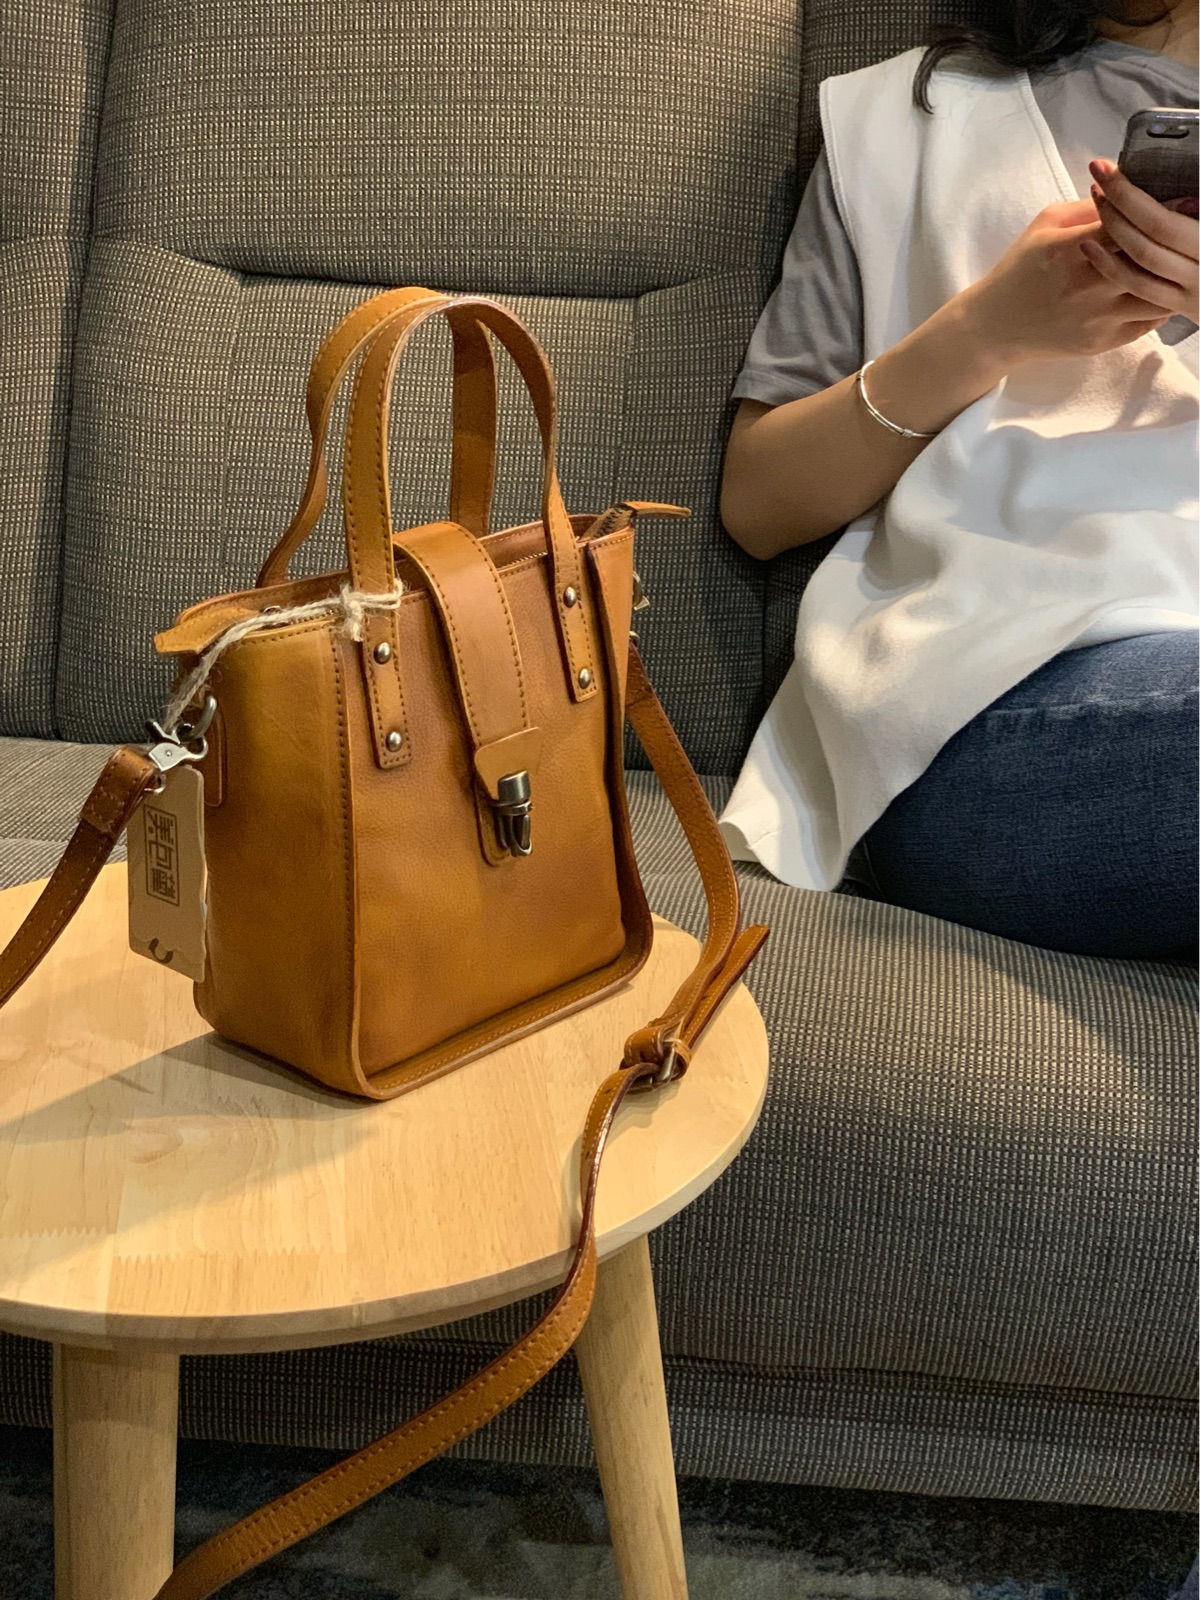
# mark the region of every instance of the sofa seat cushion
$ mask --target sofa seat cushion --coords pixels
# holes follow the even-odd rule
[[[773,933],[749,976],[772,1040],[772,1078],[761,1122],[745,1152],[720,1182],[654,1236],[664,1351],[678,1359],[713,1360],[772,1373],[846,1371],[1180,1400],[1195,1390],[1191,1243],[1192,1119],[1195,1091],[1195,969],[1164,963],[1102,960],[1039,950],[870,900],[790,889],[753,867],[739,867],[747,918],[768,922]],[[49,872],[108,747],[0,739],[0,882],[12,883]],[[684,837],[652,775],[631,772],[628,784],[643,875],[653,908],[695,932],[703,927],[703,895]],[[460,1326],[464,1338],[509,1337],[526,1315],[518,1306]],[[719,807],[730,782],[702,780]]]
[[[113,747],[34,739],[0,738],[0,889],[49,875],[74,827],[82,804]]]
[[[759,1128],[725,1178],[658,1233],[658,1272],[664,1349],[774,1369],[847,1369],[1166,1398],[1192,1395],[1196,1371],[1192,1206],[1197,974],[1191,965],[1084,958],[1013,942],[869,899],[791,889],[754,866],[739,866],[746,918],[771,925],[772,935],[748,976],[773,1042],[771,1083]],[[682,836],[650,774],[633,773],[629,782],[644,879],[653,909],[695,932],[703,926],[703,895]],[[718,805],[729,784],[707,780]]]

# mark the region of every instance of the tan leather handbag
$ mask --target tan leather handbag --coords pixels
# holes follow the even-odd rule
[[[552,1308],[514,1348],[449,1397],[365,1450],[191,1552],[160,1591],[161,1600],[198,1600],[424,1463],[514,1402],[566,1352],[584,1321],[596,1281],[592,1202],[605,1137],[625,1093],[680,1077],[696,1040],[765,938],[765,928],[741,929],[736,879],[707,801],[631,646],[634,524],[639,510],[684,515],[678,508],[624,502],[599,515],[567,516],[557,480],[555,387],[545,356],[523,323],[493,300],[408,288],[382,293],[353,310],[323,343],[306,393],[313,452],[302,506],[266,561],[255,588],[192,606],[155,643],[179,663],[174,709],[150,750],[122,747],[101,773],[62,861],[0,961],[0,1005],[26,977],[70,918],[140,802],[177,765],[198,763],[204,779],[207,874],[207,963],[195,1004],[214,1029],[341,1092],[383,1100],[406,1091],[610,993],[643,965],[653,929],[633,854],[623,780],[623,725],[628,714],[678,813],[700,866],[708,902],[709,930],[696,968],[663,1015],[639,1030],[592,1102],[582,1143],[582,1230],[569,1275]],[[414,330],[434,315],[448,318],[455,351],[450,519],[393,534],[388,491],[388,407],[395,366]],[[541,521],[489,534],[497,392],[490,334],[508,349],[530,391],[540,428],[544,467]],[[291,580],[288,567],[326,503],[325,435],[337,387],[360,355],[347,428],[344,479],[347,570]]]

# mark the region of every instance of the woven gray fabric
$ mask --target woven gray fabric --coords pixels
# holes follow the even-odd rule
[[[801,66],[798,0],[739,0],[710,14],[613,0],[586,15],[507,0],[451,0],[450,7],[122,2],[113,38],[91,255],[75,362],[58,705],[62,730],[85,740],[136,735],[167,684],[148,637],[190,601],[246,583],[290,513],[304,476],[303,376],[321,335],[374,285],[418,281],[509,296],[547,344],[564,399],[563,484],[573,509],[597,508],[618,494],[693,504],[692,523],[647,522],[637,555],[654,607],[637,621],[654,678],[718,801],[789,652],[795,605],[820,546],[759,568],[723,540],[714,509],[730,390],[817,146],[817,81],[906,48],[957,0],[807,0]],[[747,911],[775,926],[752,980],[774,1042],[773,1082],[760,1129],[730,1173],[654,1239],[680,1469],[939,1493],[1024,1496],[1182,1509],[1194,1501],[1190,1129],[1195,1023],[1191,970],[1050,955],[872,902],[794,892],[746,868]],[[13,37],[48,40],[48,73],[9,53],[0,154],[0,230],[17,221],[6,368],[49,420],[11,419],[0,450],[0,580],[37,621],[0,640],[0,672],[19,667],[18,729],[50,727],[43,614],[50,606],[76,254],[20,255],[40,236],[86,201],[102,39],[97,0],[46,13],[42,0]],[[185,1363],[184,1426],[193,1433],[331,1444],[356,1444],[450,1385],[524,1318],[511,1308],[446,1332],[337,1350]],[[0,871],[11,881],[49,868],[103,752],[0,742]],[[445,365],[428,335],[399,389],[392,438],[398,523],[442,513],[447,455]],[[466,1447],[499,1458],[583,1460],[589,1447],[570,1367]],[[630,780],[648,889],[657,909],[692,927],[700,918],[699,883],[650,779]],[[47,1420],[45,1346],[0,1338],[0,1400],[9,1421]],[[506,404],[500,522],[532,509],[532,428]],[[338,564],[337,520],[327,517],[304,566]]]
[[[734,771],[761,711],[763,571],[720,532],[715,504],[732,384],[794,209],[794,117],[800,70],[795,0],[742,0],[710,15],[656,10],[620,0],[568,21],[554,6],[471,0],[414,12],[353,2],[333,13],[305,2],[234,8],[208,0],[169,13],[146,0],[122,6],[113,41],[97,186],[95,248],[83,310],[67,520],[58,718],[68,737],[122,738],[160,696],[167,673],[153,662],[147,635],[186,601],[248,579],[267,529],[280,528],[302,475],[301,382],[319,335],[372,284],[421,281],[517,298],[556,363],[565,413],[563,483],[574,508],[620,496],[680,500],[697,510],[687,529],[649,523],[638,550],[657,609],[644,621],[645,649],[671,715],[697,766]],[[443,375],[421,372],[409,424],[416,467],[410,504],[436,515],[445,460]]]
[[[90,208],[95,137],[103,94],[112,0],[22,0],[22,4],[6,6],[0,37],[0,243],[85,233]]]
[[[698,771],[735,773],[761,713],[763,565],[744,556],[720,528],[717,507],[721,462],[733,408],[727,399],[763,296],[757,273],[741,273],[644,296],[636,303],[634,353],[629,369],[620,475],[621,495],[685,504],[694,510],[690,522],[648,519],[639,530],[636,559],[652,605],[634,620],[649,672],[677,731]],[[632,765],[646,765],[631,735],[627,758]]]
[[[151,636],[194,600],[249,585],[270,545],[289,520],[303,486],[308,451],[302,399],[309,363],[323,335],[368,291],[351,287],[246,277],[141,244],[108,240],[94,246],[80,318],[66,512],[58,715],[63,734],[81,740],[134,738],[164,700],[171,667],[154,656]],[[761,668],[761,575],[716,526],[715,498],[728,390],[757,310],[759,279],[747,272],[631,300],[509,300],[547,345],[562,395],[561,477],[572,509],[598,511],[618,497],[678,499],[697,508],[692,522],[646,521],[637,557],[655,603],[641,625],[647,654],[675,723],[697,763],[732,770],[751,735]],[[444,515],[450,441],[448,340],[423,331],[397,386],[392,426],[394,516],[398,526]],[[537,514],[541,458],[532,415],[504,361],[497,527]],[[304,556],[306,570],[342,566],[340,510],[333,506]]]
[[[0,245],[0,372],[5,380],[6,401],[0,421],[0,590],[5,608],[0,628],[0,731],[10,734],[53,735],[61,549],[61,503],[74,325],[83,270],[83,245],[65,238],[45,237]]]
[[[0,837],[20,837],[60,844],[69,838],[82,803],[113,748],[107,745],[88,745],[34,739],[0,738]]]
[[[1041,1500],[1181,1511],[1195,1508],[1194,1406],[1169,1401],[931,1381],[908,1374],[752,1370],[669,1357],[664,1362],[677,1471],[689,1474],[916,1493]],[[261,1356],[183,1358],[180,1427],[185,1436],[344,1449],[357,1448],[450,1389],[495,1353],[495,1348],[443,1336],[434,1342],[383,1341]],[[569,1358],[522,1401],[451,1452],[468,1458],[582,1466],[593,1460],[586,1418],[573,1361]],[[50,1423],[50,1346],[0,1334],[0,1422],[45,1427]]]
[[[943,1380],[1189,1401],[1195,1390],[1194,1230],[1195,968],[1162,963],[1101,961],[1016,944],[880,903],[790,889],[753,867],[739,867],[746,915],[773,928],[749,978],[772,1038],[772,1078],[760,1127],[730,1173],[654,1236],[664,1351],[772,1371],[851,1369]],[[686,842],[651,774],[630,773],[628,783],[642,873],[653,908],[696,933],[703,931],[703,895]],[[508,1308],[462,1325],[464,1338],[515,1338],[523,1314]],[[727,798],[728,780],[705,779],[714,806]]]
[[[30,739],[0,738],[0,889],[50,874],[75,824],[81,804],[111,751],[110,746],[73,744]],[[114,855],[118,860],[123,853],[123,844]]]
[[[729,1173],[653,1238],[663,1343],[671,1378],[681,1470],[902,1489],[1183,1508],[1189,1505],[1194,1406],[1190,1116],[1195,1031],[1193,970],[1167,964],[1099,961],[1039,951],[879,904],[792,890],[742,868],[747,913],[774,927],[750,980],[773,1038],[772,1081],[759,1130]],[[536,1310],[527,1303],[397,1341],[341,1350],[192,1364],[186,1427],[199,1434],[337,1445],[357,1443],[521,1330]],[[64,837],[105,750],[0,741],[0,832],[38,841]],[[699,931],[703,898],[686,843],[653,777],[633,772],[628,781],[642,870],[654,908]],[[583,1459],[583,1420],[573,1399],[560,1416],[548,1396],[525,1404],[472,1450],[531,1459]],[[20,1340],[0,1344],[8,1420],[30,1420],[39,1405],[35,1351]],[[726,799],[729,779],[703,779],[714,806]]]
[[[795,0],[732,0],[718,8],[646,6],[635,0],[567,10],[550,0],[463,0],[382,5],[373,0],[234,5],[218,0],[163,7],[159,0],[125,0],[114,35],[95,217],[100,235],[137,239],[240,271],[371,284],[419,282],[529,296],[629,296],[764,261],[774,264],[791,202],[799,33]]]
[[[866,1488],[1183,1509],[1194,1507],[1193,1407],[1161,1401],[1130,1402],[1101,1395],[1005,1389],[876,1372],[767,1372],[667,1356],[665,1367],[677,1469],[680,1473]],[[227,1359],[187,1363],[195,1373],[185,1390],[183,1427],[195,1433],[263,1437],[250,1431],[265,1424],[273,1438],[319,1418],[324,1443],[351,1448],[422,1407],[466,1377],[493,1350],[445,1341],[422,1346],[390,1344],[253,1358],[258,1372],[238,1376]],[[458,1452],[475,1458],[585,1463],[591,1454],[574,1365],[570,1363]],[[351,1396],[362,1406],[358,1426],[346,1426]],[[316,1417],[298,1396],[323,1395]]]
[[[0,427],[0,589],[5,611],[0,626],[0,733],[52,735],[60,549],[61,490],[67,429],[72,339],[82,273],[94,150],[108,33],[109,0],[36,0],[7,10],[0,34],[0,369],[5,385],[5,405]]]
[[[1196,1392],[1193,1108],[1196,1095],[1195,968],[1155,962],[1110,961],[1043,951],[877,902],[789,889],[753,866],[740,868],[746,916],[773,929],[749,979],[772,1036],[772,1080],[760,1128],[724,1181],[660,1231],[664,1346],[675,1354],[817,1369],[852,1366],[950,1379],[1179,1398]],[[639,800],[642,871],[654,909],[695,930],[703,902],[695,873],[681,873],[665,804],[651,794]],[[732,1312],[748,1304],[756,1308],[750,1326]]]
[[[368,290],[248,278],[139,244],[105,241],[94,247],[81,319],[71,475],[68,484],[59,714],[64,731],[83,738],[129,738],[164,697],[171,667],[154,656],[151,636],[184,607],[207,596],[250,585],[267,551],[289,521],[303,487],[309,451],[302,399],[308,366],[322,337]],[[609,504],[622,424],[621,364],[631,345],[631,308],[623,301],[594,305],[558,300],[515,303],[548,343],[566,397],[561,464],[572,505],[584,511]],[[444,515],[449,456],[449,342],[425,330],[397,384],[391,431],[393,514],[398,527]],[[537,514],[541,455],[529,404],[514,407],[515,389],[506,366],[497,526]],[[310,572],[345,565],[336,497],[299,565]],[[344,417],[344,404],[336,419],[335,450]]]

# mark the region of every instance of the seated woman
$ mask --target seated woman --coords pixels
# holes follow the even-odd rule
[[[734,392],[741,400],[726,458],[721,511],[730,534],[760,559],[848,527],[807,585],[797,620],[796,659],[755,738],[722,824],[735,853],[794,885],[833,890],[845,876],[891,902],[1038,946],[1105,956],[1184,957],[1195,947],[1197,907],[1197,224],[1194,204],[1162,205],[1127,180],[1114,164],[1129,115],[1152,106],[1197,106],[1197,20],[1191,4],[1115,0],[1100,17],[1078,0],[1013,0],[992,28],[944,30],[938,43],[821,84],[824,150],[803,197],[779,284],[761,317]]]

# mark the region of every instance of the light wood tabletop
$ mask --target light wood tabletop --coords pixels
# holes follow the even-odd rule
[[[520,1298],[561,1280],[578,1225],[577,1159],[583,1116],[595,1087],[619,1062],[625,1037],[659,1011],[694,963],[695,940],[661,920],[647,968],[618,994],[392,1102],[351,1102],[213,1034],[194,1011],[189,981],[130,952],[126,941],[126,867],[109,865],[61,940],[0,1017],[0,1328],[56,1342],[56,1415],[64,1486],[71,1460],[71,1527],[59,1530],[60,1583],[64,1594],[140,1596],[169,1553],[168,1534],[133,1572],[104,1544],[96,1498],[121,1492],[109,1434],[99,1443],[75,1413],[156,1417],[140,1440],[157,1435],[160,1477],[173,1435],[178,1353],[258,1351],[368,1338],[439,1324]],[[636,1242],[712,1183],[742,1147],[756,1123],[767,1083],[767,1037],[754,1001],[740,986],[717,1015],[681,1082],[626,1102],[607,1152],[597,1208],[602,1290],[579,1350],[595,1431],[597,1406],[611,1414],[597,1445],[627,1593],[684,1594],[677,1530],[663,1541],[662,1479],[671,1466],[648,1254]],[[41,886],[33,884],[0,892],[0,944],[13,932]],[[635,1345],[647,1376],[649,1422],[625,1398]],[[647,1578],[648,1518],[658,1517],[663,1573]]]
[[[656,1013],[694,962],[694,940],[661,921],[647,969],[616,996],[389,1103],[353,1102],[216,1036],[194,1011],[189,981],[130,952],[125,941],[125,867],[107,867],[71,927],[0,1017],[0,1328],[83,1344],[131,1339],[181,1350],[259,1350],[381,1335],[447,1321],[461,1308],[508,1302],[560,1279],[577,1224],[576,1158],[583,1117],[593,1089],[619,1062],[625,1036]],[[606,1160],[599,1199],[598,1238],[601,1258],[665,1220],[711,1183],[740,1149],[756,1121],[766,1082],[766,1040],[755,1005],[740,989],[714,1023],[682,1082],[627,1103]],[[0,941],[6,939],[37,892],[32,884],[0,894]]]

